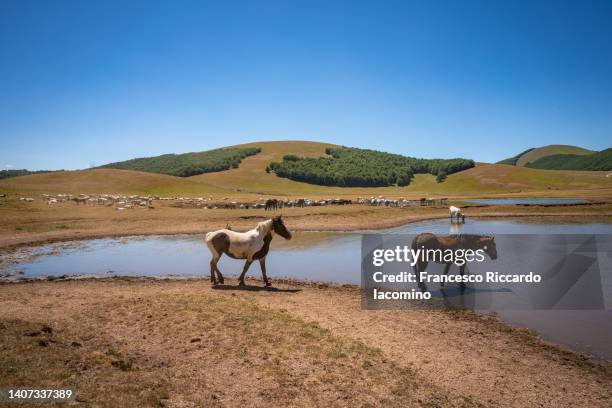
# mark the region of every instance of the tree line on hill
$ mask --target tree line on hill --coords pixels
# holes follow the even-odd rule
[[[21,176],[32,174],[45,173],[54,172],[50,170],[44,170],[32,171],[25,169],[9,169],[7,170],[1,170],[0,173],[0,180],[3,179]],[[62,170],[57,170],[60,171],[64,171]]]
[[[526,167],[541,169],[569,170],[607,171],[612,170],[612,148],[607,149],[593,154],[588,155],[558,154],[545,156],[527,164]]]
[[[530,148],[526,150],[513,157],[502,160],[497,162],[496,164],[503,164],[516,165],[519,159],[524,155],[530,152],[536,148]]]
[[[261,153],[261,148],[257,147],[248,147],[240,148],[223,148],[200,152],[196,152],[181,154],[169,154],[153,157],[138,158],[121,162],[109,163],[98,168],[108,168],[141,171],[164,174],[182,177],[187,177],[205,173],[222,171],[238,167],[242,160],[246,157]]]
[[[447,175],[473,167],[475,161],[461,158],[451,159],[421,159],[367,149],[351,148],[342,146],[329,148],[324,152],[331,157],[304,158],[293,155],[284,155],[282,162],[272,162],[266,170],[273,171],[277,176],[299,181],[322,185],[348,187],[375,187],[396,185],[401,186],[406,186],[410,184],[414,174],[427,173],[437,176],[438,183],[443,181]]]

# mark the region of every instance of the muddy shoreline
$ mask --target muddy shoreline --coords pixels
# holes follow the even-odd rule
[[[41,234],[34,234],[16,243],[0,239],[0,251],[8,251],[22,247],[33,247],[62,242],[91,240],[96,239],[115,239],[154,236],[189,235],[203,235],[215,228],[205,228],[197,230],[171,229],[164,231],[120,232],[107,232],[93,233],[78,231],[70,231],[57,236],[47,237]],[[291,228],[292,231],[301,232],[333,232],[338,233],[374,231],[399,227],[405,225],[448,218],[447,214],[408,218],[375,223],[365,220],[363,224],[339,227],[332,224],[327,227],[323,224],[312,227],[301,225]],[[600,221],[612,223],[612,212],[608,213],[533,213],[512,212],[508,213],[478,214],[471,217],[477,219],[503,219],[507,218],[516,219],[524,218],[529,219],[548,219],[552,218],[571,219],[577,222],[586,221],[591,222]],[[270,218],[263,216],[248,216],[228,220],[228,225],[233,221],[251,220],[258,222]],[[235,228],[239,230],[246,230],[250,228]],[[474,206],[474,208],[486,207],[488,206]],[[240,225],[245,223],[236,223]]]
[[[47,246],[51,246],[50,253],[58,252],[62,250],[75,248],[85,241],[101,239],[131,240],[159,236],[194,236],[203,235],[212,229],[208,229],[200,231],[178,231],[129,233],[127,234],[118,232],[108,233],[104,232],[98,233],[82,233],[78,231],[71,231],[60,236],[48,237],[41,237],[37,235],[33,235],[30,240],[3,246],[0,240],[0,280],[9,277],[5,272],[7,267],[13,264],[32,261],[40,256],[49,255],[49,252],[36,254],[37,249]],[[353,232],[368,232],[399,227],[405,225],[429,221],[433,221],[447,218],[445,214],[412,218],[408,220],[393,220],[389,222],[370,225],[366,221],[364,225],[338,229],[331,225],[327,228],[310,228],[306,226],[300,226],[291,229],[296,232],[348,233]],[[608,223],[612,222],[612,214],[599,214],[595,215],[581,214],[556,214],[524,213],[480,214],[472,217],[476,219],[528,219],[532,221],[545,220],[553,218],[560,219],[569,222],[595,222],[600,221]],[[248,220],[265,220],[264,216],[249,216]]]

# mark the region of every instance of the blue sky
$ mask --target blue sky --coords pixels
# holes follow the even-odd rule
[[[296,139],[322,141],[400,153],[420,157],[465,157],[494,162],[530,147],[554,143],[574,144],[598,150],[612,146],[612,2],[608,1],[315,1],[214,2],[194,1],[48,1],[0,0],[0,168],[73,169],[136,157],[201,150],[252,141]]]

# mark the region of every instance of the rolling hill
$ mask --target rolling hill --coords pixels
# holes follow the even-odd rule
[[[503,164],[516,165],[516,164],[520,157],[535,149],[533,147],[522,152],[517,155],[510,158],[505,159],[498,162],[496,163],[499,164]]]
[[[566,170],[579,170],[602,171],[607,171],[612,170],[612,148],[610,148],[593,154],[585,155],[559,154],[546,156],[527,164],[527,167],[541,169]]]
[[[137,158],[121,162],[109,163],[98,168],[105,168],[142,171],[184,177],[211,172],[216,172],[238,167],[243,158],[260,153],[261,149],[257,147],[229,147],[213,150],[180,154],[168,154],[152,157]]]
[[[434,176],[429,174],[416,174],[410,185],[406,187],[340,187],[316,185],[278,177],[273,173],[266,173],[265,169],[271,161],[281,161],[284,155],[294,154],[305,157],[326,157],[325,148],[338,146],[323,143],[301,141],[261,142],[239,146],[261,146],[262,153],[244,159],[239,168],[221,172],[198,175],[189,178],[215,186],[259,194],[302,196],[312,195],[323,196],[360,195],[364,196],[381,195],[410,196],[416,197],[429,194],[474,195],[539,192],[548,195],[554,195],[565,190],[589,190],[612,189],[612,178],[606,178],[604,173],[595,172],[559,171],[542,170],[495,164],[478,164],[473,168],[450,175],[444,183],[437,183]]]
[[[52,171],[44,170],[32,171],[25,169],[11,169],[7,170],[1,170],[0,173],[0,180],[3,179],[22,176],[25,175],[33,174],[37,174],[50,172]]]
[[[560,154],[587,155],[596,153],[590,150],[575,146],[567,145],[549,145],[541,147],[529,149],[513,157],[498,162],[497,164],[509,164],[522,167],[543,157]]]
[[[52,193],[93,194],[108,193],[137,194],[156,194],[163,195],[224,193],[224,189],[186,178],[136,171],[111,169],[89,169],[76,171],[63,171],[26,175],[8,179],[0,180],[0,191],[23,194],[38,193]]]
[[[302,157],[326,157],[325,149],[336,145],[324,143],[301,141],[252,142],[232,148],[261,147],[261,152],[243,159],[238,168],[186,177],[179,177],[128,170],[98,169],[37,174],[0,180],[0,192],[19,193],[25,192],[72,193],[119,193],[177,195],[181,194],[195,196],[212,194],[218,197],[230,196],[234,197],[287,196],[293,197],[378,196],[417,197],[433,195],[464,196],[479,196],[512,194],[558,196],[567,195],[567,191],[580,191],[581,195],[612,196],[612,177],[606,177],[604,172],[585,171],[545,170],[497,164],[478,164],[473,168],[449,175],[446,181],[438,184],[432,174],[416,174],[408,187],[340,187],[316,185],[278,177],[272,172],[264,171],[270,162],[282,160],[283,156],[293,154]]]

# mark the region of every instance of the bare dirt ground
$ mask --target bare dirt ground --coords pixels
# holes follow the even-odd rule
[[[470,312],[414,311],[361,311],[359,288],[277,282],[273,290],[262,290],[260,282],[250,281],[247,290],[238,290],[233,279],[223,287],[212,288],[207,280],[166,280],[117,278],[0,284],[0,387],[15,386],[71,387],[77,391],[77,406],[150,406],[184,407],[207,406],[425,406],[429,407],[476,406],[505,407],[608,407],[612,405],[612,366],[544,344],[528,331],[511,329],[491,317],[480,317]]]

